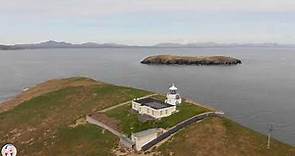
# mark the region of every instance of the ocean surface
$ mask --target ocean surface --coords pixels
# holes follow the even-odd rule
[[[289,48],[102,48],[98,49],[50,49],[22,50],[0,51],[0,100],[4,100],[12,97],[21,92],[24,87],[31,87],[38,83],[51,79],[75,76],[87,76],[105,82],[134,87],[163,93],[167,92],[170,83],[175,83],[183,97],[193,99],[201,103],[212,106],[220,110],[224,111],[226,116],[246,126],[263,133],[267,133],[269,125],[273,124],[274,129],[273,136],[283,142],[295,145],[295,49]],[[140,61],[147,56],[156,54],[199,55],[227,55],[242,59],[243,64],[231,66],[217,66],[155,65],[148,65],[140,64]]]

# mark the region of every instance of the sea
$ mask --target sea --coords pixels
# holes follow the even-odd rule
[[[221,111],[225,112],[225,116],[245,126],[265,134],[267,134],[271,124],[273,128],[272,136],[281,141],[295,146],[295,48],[237,47],[230,48],[113,48],[44,49],[10,50],[0,51],[0,101],[4,101],[17,95],[26,87],[32,87],[37,84],[52,79],[63,78],[75,76],[83,76],[110,83],[143,89],[161,93],[166,93],[170,84],[174,83],[182,97],[188,98],[213,107]],[[150,65],[142,64],[139,62],[147,56],[160,54],[186,55],[191,56],[200,55],[204,56],[217,55],[231,56],[242,60],[242,64],[229,66],[165,65]]]

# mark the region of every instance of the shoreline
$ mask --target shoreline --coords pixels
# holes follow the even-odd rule
[[[7,110],[13,110],[13,108],[24,102],[21,100],[17,99],[18,98],[22,99],[22,96],[26,96],[24,94],[32,93],[32,91],[37,91],[39,92],[34,92],[34,94],[37,94],[30,97],[32,98],[26,98],[24,101],[30,101],[30,100],[45,94],[49,93],[56,92],[61,89],[65,88],[78,87],[82,87],[80,86],[86,87],[94,85],[109,85],[113,86],[113,85],[97,81],[87,78],[83,78],[79,77],[80,78],[74,78],[49,80],[49,81],[39,84],[35,85],[27,91],[23,92],[22,92],[18,95],[14,97],[12,97],[7,101],[15,100],[18,102],[19,102],[19,104],[11,106],[11,108]],[[211,110],[216,110],[216,108],[211,107],[207,105],[198,103],[197,101],[190,99],[188,99],[184,97],[185,100],[191,103],[193,103],[202,107],[207,108]],[[56,86],[62,86],[57,88],[53,87],[50,87],[51,85]],[[43,88],[42,94],[40,94],[40,87]],[[3,103],[2,101],[0,104],[0,109],[1,111],[1,106]],[[6,100],[5,102],[4,100],[4,104],[8,104]],[[115,86],[118,87],[123,87],[124,89],[124,86]],[[260,134],[263,134],[256,131],[254,132],[256,132]],[[135,91],[135,88],[132,88],[132,90],[134,89]],[[241,126],[244,126],[240,124],[238,124]],[[147,91],[145,92],[149,92],[151,91]],[[249,128],[245,127],[248,129],[251,129]],[[252,128],[251,130],[254,131]],[[291,144],[288,145],[292,146]],[[153,93],[155,92],[150,92]],[[164,94],[159,94],[162,95]]]

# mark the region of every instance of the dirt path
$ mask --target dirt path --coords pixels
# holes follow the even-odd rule
[[[120,137],[121,136],[123,136],[124,135],[120,133],[120,129],[118,125],[119,123],[115,120],[105,115],[104,112],[111,110],[116,108],[130,103],[132,101],[128,101],[121,103],[117,105],[113,106],[107,108],[94,113],[90,114],[86,116],[86,120],[90,123],[94,124],[108,130],[114,134]],[[158,94],[152,94],[138,98],[139,99],[145,98],[157,95]]]

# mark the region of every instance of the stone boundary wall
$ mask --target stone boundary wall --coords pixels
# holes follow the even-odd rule
[[[133,142],[127,137],[114,129],[99,121],[98,121],[91,117],[91,115],[87,115],[86,118],[86,120],[88,123],[96,125],[102,128],[107,130],[115,135],[119,137],[120,141],[119,143],[123,146],[129,149],[132,149],[134,144],[134,142]]]
[[[119,137],[122,137],[122,134],[114,129],[101,122],[98,121],[91,117],[91,115],[87,115],[86,117],[86,121],[91,124],[93,124],[103,128],[109,131],[115,135]]]
[[[192,118],[186,120],[179,123],[175,126],[169,129],[169,130],[162,134],[160,136],[144,145],[142,148],[143,151],[147,151],[148,150],[155,145],[159,143],[165,139],[169,138],[171,136],[175,133],[184,128],[198,121],[200,121],[206,118],[214,116],[218,116],[219,115],[215,112],[206,112],[192,117]]]

